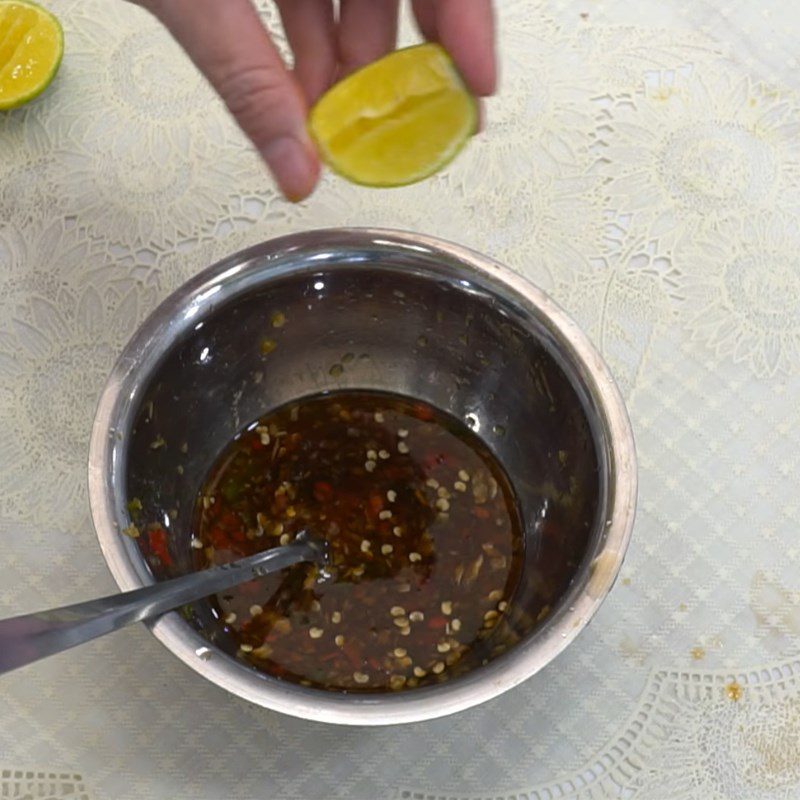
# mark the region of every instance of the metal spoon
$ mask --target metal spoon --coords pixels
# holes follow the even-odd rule
[[[244,582],[304,561],[327,562],[325,545],[301,532],[292,544],[279,547],[217,567],[203,570],[131,591],[81,603],[0,620],[0,674],[4,673],[119,629],[130,624],[155,617],[186,603],[203,598]]]

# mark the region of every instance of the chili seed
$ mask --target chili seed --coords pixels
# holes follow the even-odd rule
[[[312,600],[310,607],[313,612],[319,612],[321,609],[321,605],[319,601],[315,599],[316,600]]]
[[[467,487],[465,483],[462,481],[456,481],[454,484],[454,489],[457,491],[462,492],[466,492]]]
[[[369,460],[365,462],[365,470],[370,473],[374,471],[376,467],[376,462],[371,460]]]
[[[499,601],[503,596],[503,590],[497,589],[489,593],[488,600],[494,602]]]
[[[389,676],[389,685],[391,689],[396,690],[402,689],[406,682],[406,677],[398,674],[394,674]]]
[[[272,631],[280,635],[284,635],[291,632],[292,628],[290,620],[286,617],[282,617],[275,621],[272,626]]]
[[[361,551],[365,553],[370,552],[371,548],[371,542],[367,539],[363,539],[360,547]]]
[[[340,612],[338,611],[334,611],[331,615],[331,621],[333,624],[337,624],[341,622],[342,616]]]
[[[408,437],[409,433],[407,429],[398,429],[397,434],[398,437],[402,439]]]
[[[400,634],[404,636],[406,636],[410,635],[411,631],[410,627],[405,627],[400,629]]]
[[[441,661],[437,661],[433,666],[431,671],[435,674],[440,674],[444,671],[445,667],[445,663]]]
[[[493,610],[488,610],[484,615],[484,620],[487,621],[497,619],[499,615],[497,611]]]
[[[413,670],[413,674],[417,677],[421,678],[425,676],[427,674],[426,670],[419,666],[415,666]]]
[[[343,635],[339,634],[339,635],[335,636],[334,640],[335,644],[339,647],[343,647],[345,640]]]
[[[398,452],[402,454],[406,454],[410,452],[410,448],[404,441],[400,441],[397,446]]]
[[[402,535],[402,528],[399,526],[395,526],[393,529],[393,534],[397,537],[401,537]]]
[[[265,426],[258,426],[255,430],[258,435],[260,439],[260,443],[264,446],[270,445],[271,438],[269,433],[269,429]]]
[[[448,642],[439,642],[437,645],[437,651],[441,653],[445,653],[450,651],[451,647]]]
[[[418,562],[422,560],[422,556],[419,553],[415,552],[411,552],[408,557],[410,562]]]
[[[409,593],[411,590],[411,585],[407,583],[403,583],[405,584],[400,584],[397,588],[398,592],[401,593]]]
[[[405,616],[405,609],[400,606],[393,606],[390,610],[390,615],[394,617]]]
[[[378,423],[383,423],[385,420],[384,414],[381,412],[375,412],[374,416],[374,420]]]
[[[430,478],[425,481],[427,487],[434,489],[438,489],[439,485],[439,483],[436,479]]]
[[[391,544],[383,544],[381,547],[381,553],[384,555],[388,555],[392,553],[394,548]]]
[[[248,653],[252,652],[254,648],[253,647],[252,645],[245,643],[241,643],[239,649],[244,652]]]
[[[390,510],[384,510],[380,512],[378,516],[380,520],[386,520],[391,518],[392,516],[392,511]]]
[[[323,629],[316,627],[311,627],[309,630],[309,636],[313,639],[318,639],[322,637],[324,633]]]
[[[439,498],[436,502],[436,506],[439,511],[445,512],[449,510],[450,506],[449,501],[443,498]]]
[[[446,499],[450,499],[450,494],[446,488],[447,487],[440,486],[437,490],[438,497]]]
[[[463,469],[458,472],[458,476],[461,481],[467,483],[470,479],[470,475]]]
[[[232,624],[236,621],[237,617],[237,616],[234,612],[230,612],[224,616],[224,622],[227,624]]]
[[[264,644],[257,648],[252,651],[252,655],[262,659],[267,658],[271,655],[273,651],[272,647],[266,644]]]
[[[443,601],[441,604],[441,609],[442,613],[448,615],[452,614],[452,601]]]
[[[484,560],[483,554],[480,554],[470,565],[465,575],[468,584],[473,582],[477,577],[481,570]]]
[[[356,683],[360,684],[364,684],[369,682],[369,676],[364,673],[357,671],[353,673],[353,678]]]
[[[263,613],[263,609],[261,605],[255,604],[250,606],[249,610],[250,616],[254,617],[258,616]]]
[[[284,546],[289,544],[290,542],[290,535],[287,533],[285,533],[280,536],[279,541],[280,545]]]
[[[453,631],[458,632],[461,628],[461,620],[457,618],[454,618],[451,622],[451,626],[453,630]]]
[[[408,655],[407,654],[407,650],[403,648],[399,647],[394,649],[393,654],[398,658],[403,658]]]
[[[500,612],[504,612],[508,607],[508,603],[505,601],[501,601],[498,605],[497,607]]]
[[[421,611],[412,611],[408,616],[411,621],[416,622],[420,622],[424,620],[424,613]]]
[[[191,547],[198,550],[203,549],[204,546],[202,541],[201,540],[196,538],[192,538],[191,543]]]
[[[378,456],[377,451],[373,450],[368,450],[366,454],[367,459],[373,461],[377,460]]]
[[[394,618],[393,622],[395,626],[399,628],[404,628],[409,626],[409,620],[404,616],[400,616]]]
[[[390,454],[387,450],[383,449],[378,452],[378,457],[382,460],[386,460],[390,458]]]
[[[388,490],[386,494],[388,501],[391,503],[395,502],[395,501],[397,497],[397,493],[393,490]]]

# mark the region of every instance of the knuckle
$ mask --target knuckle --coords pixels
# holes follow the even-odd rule
[[[257,118],[287,103],[287,92],[286,80],[277,70],[262,66],[251,66],[247,67],[236,67],[221,71],[217,88],[231,113],[244,124],[251,123]]]

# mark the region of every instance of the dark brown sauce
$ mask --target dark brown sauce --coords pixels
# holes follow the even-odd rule
[[[291,541],[301,530],[326,540],[330,546],[332,578],[321,580],[317,566],[303,564],[227,591],[214,599],[214,611],[237,650],[237,656],[273,676],[329,690],[368,691],[400,690],[441,681],[470,670],[503,651],[520,637],[513,624],[513,597],[519,581],[524,555],[523,529],[513,492],[503,470],[480,439],[461,422],[425,404],[383,393],[346,391],[308,398],[278,410],[249,425],[219,457],[197,501],[194,526],[197,567],[217,565]]]

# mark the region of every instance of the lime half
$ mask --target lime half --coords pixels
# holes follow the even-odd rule
[[[36,4],[19,0],[0,0],[0,110],[13,109],[29,101],[41,93],[52,81],[60,65],[63,52],[63,32],[59,21],[49,12]]]
[[[336,172],[356,183],[372,186],[400,186],[418,181],[436,172],[454,158],[478,126],[478,103],[465,86],[456,68],[444,49],[436,44],[425,44],[396,51],[350,75],[327,91],[312,109],[309,118],[309,129],[325,162]]]

